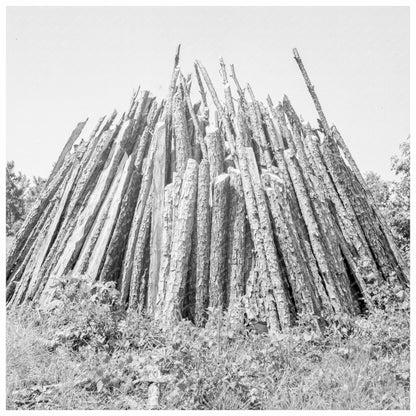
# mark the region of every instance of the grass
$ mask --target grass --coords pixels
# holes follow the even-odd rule
[[[157,408],[166,409],[409,409],[409,310],[407,301],[391,301],[385,310],[376,309],[366,317],[339,317],[330,322],[325,334],[317,335],[306,322],[272,340],[265,334],[258,334],[241,328],[231,332],[226,317],[219,336],[214,316],[205,329],[197,329],[187,321],[166,330],[134,312],[125,313],[115,304],[116,292],[107,286],[81,287],[76,283],[77,291],[67,287],[61,293],[60,303],[51,311],[23,308],[9,311],[7,317],[7,409],[147,409],[156,405],[149,404],[149,387],[156,381]]]

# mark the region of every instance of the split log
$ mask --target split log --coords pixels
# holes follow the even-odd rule
[[[57,276],[64,276],[74,265],[87,236],[95,219],[101,205],[106,196],[114,178],[122,156],[124,152],[120,148],[120,144],[123,134],[121,133],[118,137],[109,156],[109,160],[99,177],[93,191],[88,199],[88,202],[85,208],[78,216],[76,223],[72,226],[73,231],[68,239],[56,265],[52,269],[40,299],[41,304],[46,304],[51,297],[53,290],[51,290]]]
[[[171,246],[172,240],[173,206],[173,194],[174,184],[172,183],[167,185],[166,184],[164,196],[164,206],[162,222],[162,226],[163,230],[162,233],[161,254],[160,267],[158,275],[157,296],[154,311],[155,319],[160,319],[162,315],[165,300],[167,280],[168,280],[170,267]]]
[[[244,195],[242,186],[240,173],[236,170],[230,168],[228,172],[230,176],[230,194],[229,199],[230,215],[228,232],[229,239],[228,243],[226,288],[227,300],[226,305],[231,312],[232,325],[237,326],[242,323],[242,316],[240,312],[241,300],[244,294],[245,238],[245,220],[246,212],[244,202]]]
[[[148,313],[151,317],[153,315],[158,289],[158,285],[161,256],[161,248],[163,229],[163,220],[162,216],[163,210],[165,183],[166,150],[164,137],[166,133],[164,128],[158,131],[161,137],[158,141],[153,169],[153,181],[151,190],[152,198],[152,212],[151,216],[152,220],[150,238],[150,257],[149,276],[147,302],[148,300]]]
[[[42,246],[37,256],[37,260],[33,270],[30,284],[27,291],[27,298],[31,299],[38,286],[38,282],[42,277],[40,270],[47,256],[47,254],[58,232],[60,224],[65,213],[65,210],[69,202],[70,196],[79,173],[80,163],[78,159],[72,168],[71,175],[65,185],[64,193],[60,195],[58,208],[53,217],[52,221],[48,227],[48,231],[46,237],[42,242]]]
[[[97,240],[91,253],[86,271],[86,275],[93,281],[97,280],[104,260],[107,246],[112,235],[119,210],[119,204],[125,184],[128,178],[127,174],[128,172],[129,159],[126,154],[120,164],[119,169],[112,185],[113,190],[108,193],[112,195],[112,197],[108,197],[108,201],[103,202],[103,206],[108,205],[108,209],[106,209],[106,215]]]
[[[275,231],[288,273],[297,313],[301,314],[303,313],[317,315],[320,313],[321,307],[317,294],[311,279],[311,274],[307,264],[303,259],[301,245],[297,234],[286,221],[276,188],[281,186],[279,179],[275,176],[271,174],[263,174],[263,180],[268,198],[269,207],[272,215]]]
[[[340,300],[339,293],[334,280],[335,271],[328,258],[328,254],[321,240],[321,235],[308,195],[303,179],[293,153],[290,149],[287,149],[284,154],[294,188],[295,188],[302,214],[309,232],[309,237],[314,255],[321,271],[325,286],[331,301],[332,306],[337,314],[345,311],[344,306]]]
[[[226,279],[227,271],[227,260],[226,256],[227,252],[228,216],[228,199],[230,178],[228,174],[223,173],[216,178],[213,184],[212,213],[210,260],[209,285],[209,307],[222,310],[225,303],[226,295],[224,292],[224,283]]]
[[[119,285],[121,292],[121,300],[124,302],[127,298],[129,291],[132,269],[132,261],[137,240],[138,231],[139,231],[145,208],[149,195],[152,182],[154,156],[157,146],[158,141],[163,140],[163,135],[159,132],[164,129],[165,124],[163,122],[159,122],[156,127],[155,130],[147,157],[147,162],[144,167],[142,183],[130,230],[125,253],[121,274],[120,273]]]
[[[88,120],[88,117],[85,121],[81,122],[79,122],[71,134],[59,156],[57,161],[55,164],[51,173],[48,181],[55,176],[55,175],[59,170],[63,164],[65,159],[67,155],[71,150],[75,142],[78,138],[83,130]]]
[[[224,172],[224,163],[225,153],[223,141],[222,137],[220,135],[219,131],[216,129],[212,131],[207,131],[207,134],[205,138],[205,142],[207,149],[208,160],[210,165],[210,178],[212,184],[218,176]]]
[[[130,229],[134,214],[140,189],[142,174],[142,166],[145,155],[148,150],[150,141],[153,136],[153,130],[160,113],[162,107],[157,108],[157,104],[154,103],[148,115],[148,122],[136,148],[132,154],[128,175],[130,179],[126,190],[122,192],[123,196],[120,205],[120,210],[114,230],[106,252],[105,260],[101,272],[100,279],[104,281],[114,281],[119,282],[119,277],[121,273],[122,264]]]
[[[69,155],[54,178],[50,182],[48,186],[44,189],[27,216],[24,222],[20,228],[7,254],[6,267],[6,276],[9,275],[15,265],[15,260],[20,252],[34,227],[51,199],[54,196],[60,185],[66,176],[70,169],[75,157],[74,155]]]
[[[206,159],[203,159],[199,165],[197,199],[197,237],[196,280],[195,318],[196,325],[201,326],[205,323],[206,317],[206,310],[209,300],[209,278],[211,222],[211,212],[209,203],[210,197],[210,165]]]
[[[331,130],[332,136],[342,151],[351,168],[352,171],[355,175],[363,188],[365,196],[371,203],[373,209],[387,240],[394,257],[400,268],[403,275],[403,283],[407,285],[409,281],[410,272],[408,266],[404,260],[396,244],[393,236],[383,216],[378,209],[377,204],[364,179],[351,153],[345,143],[341,135],[334,125]]]
[[[172,319],[175,320],[180,313],[183,294],[191,246],[191,240],[194,218],[194,213],[196,200],[198,173],[198,166],[195,160],[189,159],[183,178],[180,201],[176,221],[175,230],[172,236],[172,247],[169,278],[166,288],[166,294],[163,317],[168,321]]]
[[[139,306],[139,302],[140,292],[144,292],[144,285],[145,283],[143,277],[145,273],[145,254],[146,248],[149,244],[150,227],[151,223],[152,201],[152,196],[149,194],[146,204],[143,216],[137,238],[137,244],[135,248],[132,267],[132,273],[129,291],[129,308],[138,308],[143,311],[145,306],[143,300]]]

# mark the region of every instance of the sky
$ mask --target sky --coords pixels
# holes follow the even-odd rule
[[[276,104],[286,93],[298,113],[315,126],[317,117],[314,107],[292,53],[294,46],[298,49],[314,85],[329,123],[337,126],[362,171],[373,171],[388,179],[392,179],[391,156],[399,152],[399,145],[410,133],[410,91],[409,52],[410,46],[409,7],[372,7],[7,7],[6,118],[6,160],[15,160],[16,168],[28,175],[47,176],[75,125],[89,116],[92,122],[116,109],[122,112],[128,105],[133,89],[139,85],[161,99],[167,95],[176,45],[182,43],[180,68],[186,73],[192,72],[194,59],[199,59],[204,63],[220,93],[219,57],[223,56],[226,64],[234,64],[241,85],[249,82],[257,98],[264,101],[269,93]]]

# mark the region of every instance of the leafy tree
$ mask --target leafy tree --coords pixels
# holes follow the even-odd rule
[[[405,258],[409,261],[410,235],[410,136],[400,144],[400,154],[392,157],[392,169],[396,176],[395,181],[386,181],[381,179],[379,175],[373,172],[368,172],[365,176],[366,181],[380,209],[384,215],[389,226],[390,226],[397,243]]]
[[[46,183],[46,179],[43,178],[39,176],[33,176],[31,183],[29,185],[26,189],[24,197],[25,201],[25,211],[28,212],[34,203],[40,195]]]
[[[15,172],[15,166],[14,161],[8,161],[6,168],[6,231],[7,235],[13,234],[13,226],[17,223],[23,220],[25,212],[25,205],[23,196],[25,191],[24,187],[25,179],[21,172]]]
[[[46,181],[40,177],[33,177],[32,181],[25,175],[20,172],[16,172],[14,161],[8,161],[6,168],[6,235],[14,235],[20,226],[31,207],[38,197]]]

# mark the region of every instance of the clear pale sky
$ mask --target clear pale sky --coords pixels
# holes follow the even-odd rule
[[[192,72],[194,59],[199,59],[205,64],[215,84],[219,87],[218,57],[223,56],[227,64],[234,63],[241,84],[250,83],[257,98],[264,100],[269,92],[276,103],[287,93],[298,113],[315,125],[317,116],[298,68],[292,56],[292,48],[297,47],[309,72],[329,122],[337,125],[362,171],[372,170],[390,179],[390,157],[399,151],[399,143],[409,135],[409,47],[409,8],[403,7],[131,7],[8,7],[7,16],[7,160],[15,160],[17,169],[29,175],[47,176],[76,123],[88,117],[94,121],[116,108],[122,112],[127,106],[133,89],[138,85],[163,99],[168,87],[176,44],[182,43],[181,67],[184,72]]]

